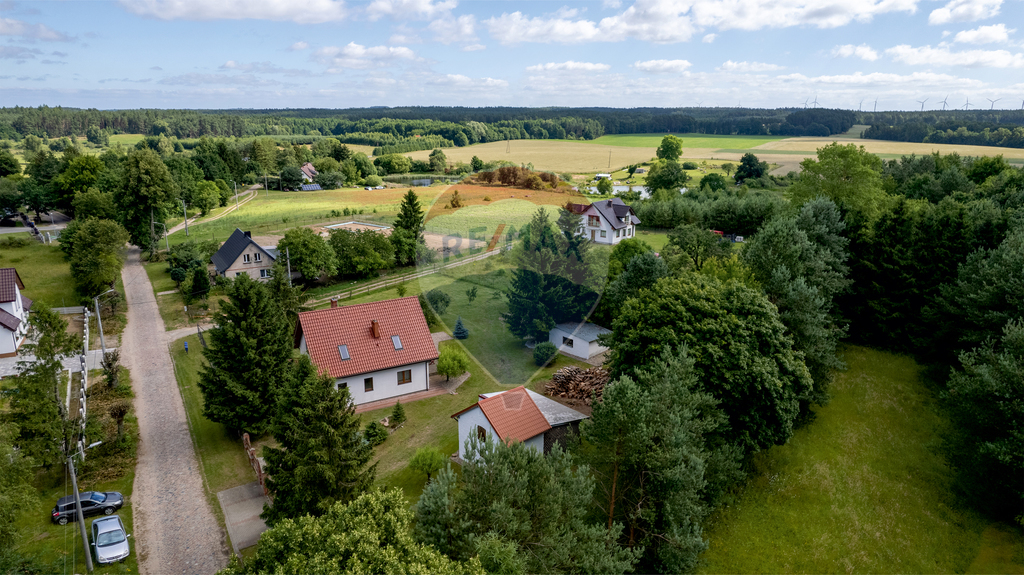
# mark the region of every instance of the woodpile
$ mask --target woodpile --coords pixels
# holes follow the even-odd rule
[[[569,366],[559,370],[553,374],[552,379],[545,386],[546,391],[549,395],[563,398],[572,401],[578,401],[590,406],[593,396],[599,401],[610,378],[609,372],[600,367],[595,367],[584,370],[574,366]]]

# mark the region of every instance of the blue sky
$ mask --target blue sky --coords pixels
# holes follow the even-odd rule
[[[917,109],[926,97],[925,109],[962,106],[1020,109],[1024,98],[1024,0],[608,0],[592,2],[421,0],[206,0],[127,0],[102,2],[69,0],[38,2],[0,2],[0,105],[93,107],[98,108],[272,108],[396,106],[405,105],[662,107],[701,106],[789,107],[817,98],[820,106],[858,109]]]

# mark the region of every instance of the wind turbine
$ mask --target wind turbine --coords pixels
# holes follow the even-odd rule
[[[917,101],[917,102],[921,104],[921,111],[923,112],[924,105],[928,100],[928,98],[923,99],[925,100]]]
[[[813,102],[814,108],[817,108],[818,106],[818,102],[816,96]]]
[[[972,105],[969,101],[969,96],[968,96],[964,105],[964,110],[966,111],[970,105],[971,107]]]
[[[862,99],[859,104],[858,107],[858,112],[862,111],[862,105],[864,100]]]
[[[874,102],[873,113],[877,112],[877,96]]]
[[[809,99],[808,97],[803,104],[803,108],[806,109]]]
[[[697,101],[698,107],[698,109],[700,109],[702,104],[702,101]]]
[[[945,99],[942,102],[943,106],[942,110],[944,111],[946,108],[947,106],[948,94]]]
[[[994,109],[994,103],[1002,99],[1003,98],[994,99],[996,100],[985,98],[989,100],[991,104],[990,109],[990,110]]]

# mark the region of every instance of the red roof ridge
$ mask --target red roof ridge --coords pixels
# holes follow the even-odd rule
[[[510,390],[479,400],[477,404],[500,439],[505,442],[518,441],[525,441],[549,430],[551,426],[534,402],[524,386],[519,386]]]

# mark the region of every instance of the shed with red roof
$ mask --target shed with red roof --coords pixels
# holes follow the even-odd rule
[[[337,388],[347,387],[356,405],[427,390],[429,386],[429,364],[439,357],[417,297],[416,296],[362,304],[338,307],[335,301],[330,308],[299,313],[294,343],[324,373],[335,379]]]

